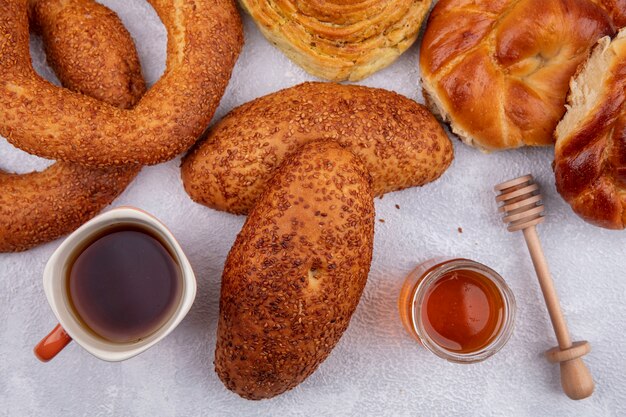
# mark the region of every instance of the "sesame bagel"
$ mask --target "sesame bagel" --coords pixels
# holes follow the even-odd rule
[[[29,52],[28,0],[8,0],[0,3],[0,56],[0,133],[16,146],[38,156],[94,166],[133,164],[155,164],[172,158],[192,145],[208,125],[224,91],[243,42],[241,22],[233,0],[151,0],[150,2],[166,27],[168,35],[166,72],[132,109],[122,109],[93,98],[55,86],[40,77],[32,68]]]
[[[101,168],[91,168],[72,163],[57,162],[43,171],[26,174],[13,174],[0,171],[0,252],[13,252],[26,250],[40,244],[48,242],[70,233],[92,217],[109,204],[121,193],[137,174],[140,168],[115,167]]]
[[[54,70],[64,87],[72,91],[88,95],[117,107],[127,109],[133,107],[145,92],[146,88],[135,46],[130,35],[117,15],[110,9],[92,0],[31,0],[30,23],[32,30],[42,38],[48,63]]]
[[[129,107],[136,103],[145,91],[145,85],[133,41],[115,13],[92,0],[40,0],[31,3],[31,24],[41,34],[49,63],[64,86],[73,90],[96,97],[121,107]],[[21,251],[52,240],[71,232],[112,202],[128,185],[140,170],[140,166],[128,166],[95,168],[67,162],[56,162],[45,170],[21,175],[0,171],[0,252]]]

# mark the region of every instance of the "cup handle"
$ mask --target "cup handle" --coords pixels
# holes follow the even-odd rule
[[[72,341],[72,339],[59,323],[57,326],[35,346],[34,351],[35,356],[42,362],[47,362],[53,358]]]

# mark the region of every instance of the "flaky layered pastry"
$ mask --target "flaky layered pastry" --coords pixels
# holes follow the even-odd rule
[[[298,0],[240,0],[242,5],[256,22],[261,31],[267,39],[281,50],[292,60],[314,76],[335,81],[350,80],[354,81],[362,79],[387,66],[412,45],[418,34],[422,22],[431,4],[431,0]]]
[[[528,145],[548,145],[553,143],[553,131],[565,111],[564,107],[569,81],[579,65],[586,59],[592,46],[603,36],[614,34],[612,20],[604,9],[590,0],[441,0],[431,14],[422,44],[420,63],[424,92],[431,108],[450,124],[452,129],[464,142],[485,150],[497,150]]]
[[[577,214],[590,223],[612,229],[623,229],[626,225],[626,28],[621,30],[616,38],[612,41],[607,37],[601,39],[588,60],[577,75],[572,79],[567,112],[556,128],[555,169],[557,189]]]

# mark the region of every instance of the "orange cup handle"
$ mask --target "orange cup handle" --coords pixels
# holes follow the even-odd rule
[[[43,362],[47,362],[53,358],[72,341],[72,339],[59,323],[54,329],[35,346],[34,353],[37,358]]]

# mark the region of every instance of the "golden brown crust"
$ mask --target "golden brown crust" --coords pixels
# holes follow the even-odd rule
[[[624,229],[626,225],[626,29],[622,29],[617,37],[609,43],[609,38],[602,39],[589,60],[572,81],[572,91],[569,98],[569,110],[556,129],[555,161],[554,165],[557,189],[577,214],[590,223],[610,229]]]
[[[366,77],[390,64],[413,44],[418,35],[421,24],[431,4],[431,0],[362,0],[356,1],[318,0],[240,0],[241,4],[256,22],[259,28],[268,40],[280,49],[292,60],[313,75],[333,81],[351,80],[356,81]]]
[[[374,207],[366,170],[357,157],[332,142],[318,142],[303,146],[301,151],[285,160],[249,215],[228,256],[223,274],[215,362],[216,372],[227,388],[248,399],[270,398],[294,387],[308,377],[329,354],[345,330],[358,303],[368,275],[372,255],[374,224]]]
[[[72,231],[91,218],[110,203],[121,193],[137,174],[139,168],[116,167],[98,169],[81,166],[77,164],[58,162],[41,172],[19,175],[0,172],[0,252],[10,252],[27,250],[36,245],[54,240]]]
[[[95,166],[130,164],[154,164],[170,159],[190,146],[207,127],[224,91],[243,41],[240,18],[232,0],[150,0],[168,31],[167,71],[134,108],[127,110],[116,108],[101,101],[54,86],[37,75],[32,68],[28,48],[27,0],[11,0],[0,3],[0,39],[6,40],[0,44],[0,112],[4,115],[0,120],[0,133],[22,149],[40,156]]]
[[[145,89],[138,60],[132,39],[115,14],[92,0],[76,0],[54,1],[42,0],[35,4],[31,19],[41,30],[47,51],[54,50],[55,59],[48,59],[62,84],[89,94],[99,95],[102,99],[127,107],[136,103]],[[140,170],[139,166],[97,168],[84,167],[74,163],[58,162],[43,171],[20,175],[0,172],[0,252],[21,251],[52,240],[71,232],[112,202],[128,185]],[[103,73],[103,64],[123,56],[129,57],[128,66],[112,67]],[[61,39],[71,28],[85,28],[77,32],[71,42],[66,42]],[[93,15],[99,17],[96,26],[91,27]]]
[[[606,12],[589,0],[479,0],[470,2],[466,0],[443,0],[437,3],[430,16],[421,47],[420,66],[424,88],[443,118],[466,143],[487,150],[497,150],[528,145],[548,145],[553,143],[552,132],[563,114],[569,79],[575,72],[579,64],[587,58],[590,49],[600,37],[613,33],[613,26]]]
[[[203,140],[197,144],[183,160],[181,173],[185,188],[193,200],[213,208],[240,214],[246,213],[256,200],[283,159],[300,148],[302,144],[321,139],[332,139],[349,149],[362,159],[372,177],[374,194],[378,195],[408,187],[419,186],[436,179],[447,169],[453,158],[453,148],[442,127],[424,107],[401,95],[381,89],[326,83],[305,83],[254,100],[233,110],[214,126]]]
[[[626,0],[592,0],[596,3],[603,7],[611,17],[616,28],[621,28],[626,26]]]
[[[63,86],[73,91],[85,94],[120,108],[131,108],[145,92],[146,87],[142,75],[138,56],[134,46],[120,48],[119,45],[126,45],[132,38],[115,13],[99,3],[81,0],[38,0],[31,9],[30,18],[31,25],[42,37],[48,62],[62,78]],[[89,47],[85,46],[85,40],[89,38]],[[77,24],[77,19],[81,19],[82,24]]]

